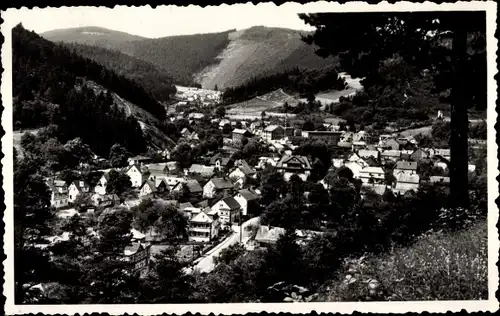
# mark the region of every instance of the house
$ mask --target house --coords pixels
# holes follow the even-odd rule
[[[240,212],[242,211],[240,204],[232,197],[227,197],[220,200],[211,207],[212,211],[217,213],[221,222],[221,226],[226,227],[231,226],[235,222],[236,218],[240,216]]]
[[[169,173],[168,162],[165,162],[161,163],[154,163],[145,165],[146,169],[152,174],[167,174]]]
[[[348,168],[352,171],[353,175],[354,178],[359,179],[360,177],[360,173],[362,169],[368,167],[368,164],[365,163],[364,160],[357,160],[359,161],[350,162],[346,162],[344,165],[344,167]]]
[[[277,164],[275,168],[279,171],[284,174],[285,181],[288,181],[291,175],[295,174],[302,178],[305,182],[309,176],[312,169],[312,165],[308,157],[295,155],[290,156],[285,154]]]
[[[451,158],[450,149],[434,148],[433,148],[428,149],[428,150],[430,158],[438,158],[440,157],[450,161]]]
[[[343,166],[344,164],[344,159],[342,158],[332,158],[332,166],[336,168],[339,168]]]
[[[236,168],[229,174],[229,179],[241,180],[245,182],[247,178],[256,176],[256,171],[251,168],[245,160],[240,160],[235,163],[236,164]]]
[[[162,178],[166,183],[170,191],[171,190],[172,190],[178,185],[186,182],[186,180],[184,177],[172,176],[167,176],[163,178]]]
[[[50,202],[52,207],[58,208],[67,207],[69,204],[69,196],[68,187],[65,181],[61,180],[48,180],[47,184],[51,192],[51,197]]]
[[[276,243],[279,238],[286,233],[285,228],[277,227],[272,227],[265,225],[261,225],[257,231],[254,241],[257,247],[268,247]],[[323,234],[322,232],[313,231],[309,230],[297,230],[295,231],[297,238],[297,244],[303,244],[310,240],[315,236]]]
[[[283,235],[285,234],[285,229],[280,227],[272,227],[264,225],[261,225],[257,231],[256,236],[255,234],[254,243],[255,241],[257,247],[268,247],[276,243],[279,238]]]
[[[225,125],[229,124],[230,126],[231,122],[231,121],[227,119],[222,119],[221,121],[220,119],[219,125],[219,129],[223,130],[221,129],[223,129]]]
[[[405,173],[400,173],[396,178],[396,185],[393,191],[403,195],[408,191],[412,190],[416,192],[417,191],[419,186],[420,178],[418,174],[415,174],[409,175]]]
[[[242,140],[245,138],[251,137],[252,135],[248,130],[244,129],[239,129],[237,128],[232,131],[232,140],[234,144],[240,145],[242,144]]]
[[[415,161],[420,161],[424,159],[427,159],[429,156],[428,152],[421,148],[418,148],[410,154],[410,160]]]
[[[172,150],[170,148],[166,148],[160,152],[160,154],[163,158],[168,160],[171,159]]]
[[[149,265],[150,255],[150,250],[151,246],[140,242],[136,242],[124,248],[124,259],[128,264],[130,270],[135,272],[138,271],[142,272],[148,269]]]
[[[208,178],[212,176],[213,176],[215,167],[213,166],[207,166],[199,164],[192,164],[190,168],[188,170],[188,174],[192,175],[195,174],[202,175],[200,176]]]
[[[263,135],[265,140],[269,141],[274,140],[279,140],[284,138],[284,128],[278,125],[269,125],[264,129],[264,133]]]
[[[259,198],[260,200],[260,196],[253,192],[248,189],[243,189],[238,192],[234,197],[234,198],[239,204],[241,208],[242,214],[243,216],[247,216],[250,213],[255,214],[259,206],[258,203]]]
[[[201,211],[192,217],[189,221],[188,230],[189,234],[189,238],[191,241],[202,242],[208,242],[219,235],[220,221],[216,218],[214,219],[212,218],[204,212]]]
[[[399,174],[404,173],[408,175],[416,174],[417,172],[417,168],[418,164],[417,162],[403,161],[398,161],[393,171],[393,174],[396,178]]]
[[[385,181],[385,174],[384,170],[380,167],[364,167],[360,172],[359,178],[360,178],[363,183],[384,183]]]
[[[158,180],[146,180],[140,188],[139,196],[141,197],[158,194],[165,193],[169,192],[169,188],[165,180],[161,179],[156,179]]]
[[[369,191],[372,191],[379,195],[383,195],[386,192],[387,186],[386,184],[382,184],[372,183],[373,184],[367,183],[363,183],[361,187],[361,195],[363,198],[367,195],[365,194]]]
[[[367,145],[365,141],[353,141],[352,144],[352,150],[355,151],[360,150],[366,148]]]
[[[360,149],[359,151],[358,149],[357,155],[361,158],[365,158],[372,157],[376,159],[379,159],[380,157],[380,152],[377,150]]]
[[[430,176],[429,181],[427,182],[434,184],[445,185],[449,185],[450,183],[450,178],[446,176]]]
[[[256,168],[259,169],[263,169],[268,165],[275,167],[279,161],[281,159],[278,157],[260,157],[259,156],[258,161]]]
[[[211,180],[207,182],[203,188],[203,197],[208,198],[213,198],[216,193],[230,190],[234,187],[232,183],[226,178],[212,178]]]
[[[107,184],[109,180],[109,173],[107,172],[105,172],[98,181],[95,187],[94,188],[94,192],[101,195],[105,195],[106,193]]]
[[[68,188],[68,202],[73,204],[79,194],[83,193],[87,193],[91,190],[89,186],[85,181],[81,180],[76,180],[72,182]]]
[[[393,138],[389,138],[389,139],[384,142],[383,141],[382,147],[388,149],[395,150],[399,150],[400,148],[400,144],[397,140]]]
[[[382,160],[389,161],[398,161],[401,157],[401,151],[399,150],[383,150],[380,155]]]
[[[91,196],[91,198],[95,206],[107,207],[111,207],[120,204],[120,199],[116,194],[112,194],[102,195],[96,193]]]
[[[342,132],[330,131],[303,131],[302,134],[303,137],[314,140],[320,140],[328,144],[334,144],[336,145],[340,140],[343,133]]]
[[[128,162],[130,166],[135,165],[141,165],[149,163],[153,162],[152,161],[152,159],[144,156],[136,156],[128,158]]]
[[[142,171],[139,165],[135,164],[129,166],[125,173],[129,176],[132,186],[133,187],[137,188],[141,186],[144,182],[144,181],[148,179],[150,174],[147,172]]]
[[[194,207],[190,202],[186,202],[184,203],[180,203],[179,205],[179,209],[180,211],[184,211],[186,209],[190,208],[194,208]]]
[[[203,189],[197,180],[193,179],[186,179],[185,181],[179,182],[172,188],[173,193],[174,192],[180,192],[184,186],[185,185],[186,185],[188,190],[191,197],[198,197],[202,195],[203,191]]]
[[[180,167],[180,163],[177,161],[168,161],[170,162],[166,162],[167,171],[166,169],[167,174],[172,175],[178,175],[182,173],[182,171]]]
[[[250,124],[250,130],[255,133],[255,132],[263,129],[264,125],[265,124],[261,121],[255,121]]]

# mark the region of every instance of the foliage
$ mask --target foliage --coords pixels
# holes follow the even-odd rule
[[[66,44],[69,49],[86,58],[91,59],[116,73],[140,84],[143,88],[154,96],[156,100],[165,102],[169,101],[172,96],[177,91],[173,83],[172,79],[167,72],[149,63],[134,57],[116,51],[95,46],[74,43]]]
[[[356,260],[346,260],[335,279],[329,285],[325,300],[330,301],[356,301],[379,300],[402,301],[441,300],[469,300],[486,299],[488,295],[487,250],[487,231],[485,222],[480,222],[469,230],[447,234],[434,233],[423,237],[412,246],[405,248],[398,248],[385,255],[363,257]]]
[[[127,174],[119,172],[115,170],[111,170],[108,174],[108,180],[106,188],[107,192],[121,196],[125,193],[131,189],[132,185],[130,178]]]
[[[21,303],[28,302],[36,297],[38,293],[34,292],[33,286],[41,282],[50,280],[50,269],[48,252],[35,246],[46,241],[43,240],[50,235],[52,231],[51,227],[48,225],[54,216],[53,211],[50,205],[50,196],[48,188],[42,176],[38,173],[40,168],[40,162],[27,157],[19,161],[14,166],[14,234],[15,238],[14,247],[14,263],[16,267],[15,272],[16,290],[15,301]]]
[[[214,263],[215,265],[222,264],[229,264],[240,256],[245,253],[245,249],[243,245],[239,243],[236,243],[226,248],[221,251],[218,257],[214,257]]]
[[[175,241],[186,237],[187,220],[182,213],[175,208],[176,207],[158,200],[154,201],[150,199],[144,199],[139,205],[132,208],[131,210],[134,215],[133,224],[136,229],[145,232],[153,229],[160,234],[163,239],[170,241]]]
[[[116,49],[147,62],[163,70],[171,76],[176,83],[185,85],[192,86],[194,81],[193,75],[206,67],[216,63],[216,58],[219,54],[229,44],[228,33],[233,31],[227,31],[219,33],[173,36],[154,39],[147,39],[136,41],[125,42],[117,45]]]
[[[432,78],[428,84],[434,83],[434,93],[443,93],[443,101],[451,103],[451,113],[452,129],[450,141],[453,159],[450,170],[451,181],[450,186],[452,201],[457,206],[468,206],[467,183],[467,108],[472,107],[481,110],[486,108],[486,79],[484,75],[486,67],[486,28],[483,12],[423,12],[415,13],[401,12],[381,13],[356,13],[355,17],[362,22],[352,27],[350,22],[354,15],[350,14],[324,13],[298,14],[309,25],[316,27],[316,31],[304,37],[305,42],[319,46],[317,53],[321,56],[339,55],[341,68],[354,76],[365,77],[363,84],[365,89],[376,88],[377,82],[388,80],[383,70],[384,63],[391,62],[398,56],[402,67],[395,67],[389,64],[389,71],[401,69],[393,78],[401,82],[399,92],[387,94],[379,93],[382,101],[404,106],[412,99],[411,83],[407,78],[425,79],[428,75]],[[426,101],[418,98],[416,104],[426,105]],[[417,90],[427,90],[425,84],[417,86]],[[369,94],[364,100],[368,102],[372,99]],[[382,90],[388,87],[382,84],[378,87]],[[374,102],[371,116],[377,108]],[[464,18],[469,22],[465,25],[461,22]],[[420,74],[419,78],[413,75],[407,76],[412,73]]]
[[[20,24],[13,29],[13,94],[14,98],[13,111],[15,128],[35,128],[54,124],[58,126],[56,136],[62,143],[78,137],[99,155],[106,155],[112,144],[117,143],[124,145],[132,152],[142,152],[145,144],[140,126],[135,119],[126,116],[124,112],[117,107],[109,90],[111,90],[126,99],[139,105],[159,118],[165,118],[165,109],[142,89],[130,81],[107,70],[93,61],[80,57],[63,47],[45,40],[34,33],[25,30]],[[106,93],[97,93],[85,84],[85,80],[92,80],[108,89]],[[39,114],[42,120],[38,120]]]

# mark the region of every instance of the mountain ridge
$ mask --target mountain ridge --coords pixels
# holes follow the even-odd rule
[[[285,71],[298,66],[305,69],[321,68],[329,65],[336,64],[336,58],[329,58],[323,59],[315,54],[315,48],[304,43],[300,37],[309,32],[283,28],[260,26],[256,26],[240,30],[233,29],[222,32],[199,34],[170,36],[158,38],[144,38],[129,41],[117,40],[104,42],[96,39],[90,45],[113,49],[150,63],[172,75],[176,84],[185,85],[193,85],[198,82],[204,88],[212,89],[216,86],[220,89],[241,85],[249,78]],[[52,41],[75,42],[82,40],[77,36],[70,36],[74,29],[65,29],[48,34],[43,32],[43,36]]]

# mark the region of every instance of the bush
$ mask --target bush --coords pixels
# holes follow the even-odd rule
[[[346,260],[341,271],[326,290],[326,295],[322,300],[337,301],[398,300],[402,301],[425,300],[475,300],[488,298],[487,243],[487,223],[483,221],[466,231],[445,234],[435,233],[424,237],[410,247],[393,250],[390,254],[381,256]]]

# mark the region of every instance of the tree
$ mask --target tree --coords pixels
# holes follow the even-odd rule
[[[485,76],[479,73],[479,69],[485,69],[485,12],[412,12],[410,13],[394,13],[338,14],[332,13],[298,14],[309,25],[316,27],[316,31],[304,37],[305,42],[318,46],[317,54],[321,56],[339,55],[342,68],[354,76],[366,76],[366,83],[374,78],[381,61],[390,58],[396,53],[406,61],[423,69],[436,69],[435,80],[439,90],[451,89],[451,156],[450,177],[451,201],[458,206],[468,206],[467,181],[467,106],[470,104],[485,108]],[[452,50],[447,49],[443,42],[451,34]],[[361,22],[352,27],[353,18]],[[469,23],[462,23],[465,19]]]
[[[16,304],[29,303],[35,294],[33,286],[39,283],[50,280],[50,271],[49,256],[47,251],[35,246],[37,243],[44,242],[44,238],[51,235],[52,231],[51,227],[48,223],[54,216],[52,207],[50,205],[50,196],[48,188],[42,176],[39,175],[40,165],[36,160],[31,160],[29,156],[17,161],[14,167],[14,243],[15,285],[16,288],[15,297]]]
[[[126,165],[127,165],[127,159],[130,155],[127,150],[126,148],[119,144],[114,144],[110,149],[109,157],[111,165],[114,167],[122,167]]]
[[[108,174],[109,179],[108,180],[106,189],[109,193],[114,194],[118,194],[116,195],[120,196],[131,189],[132,185],[130,178],[127,174],[122,173],[115,170],[111,170]]]
[[[215,113],[217,117],[221,118],[225,117],[226,113],[225,107],[224,106],[221,106],[217,107],[217,108]]]
[[[161,207],[159,208],[158,219],[154,225],[156,231],[169,241],[173,241],[180,240],[187,238],[187,219],[174,205],[170,204],[166,204],[162,205],[160,203]]]
[[[193,149],[191,147],[188,143],[182,142],[176,146],[171,155],[172,159],[178,161],[180,165],[181,168],[188,168],[192,163],[192,153]]]
[[[282,193],[285,186],[285,182],[283,176],[280,172],[272,170],[268,170],[264,169],[261,178],[261,186],[262,197],[260,201],[262,205],[266,206],[270,204],[274,201],[280,198]]]
[[[245,248],[242,244],[238,243],[236,243],[222,250],[218,257],[214,257],[214,264],[217,265],[220,263],[227,264],[229,264],[236,259],[241,255],[245,253]]]
[[[83,142],[81,138],[76,138],[67,142],[64,146],[65,149],[69,152],[73,159],[76,163],[75,165],[81,163],[91,163],[93,154],[89,146]]]

